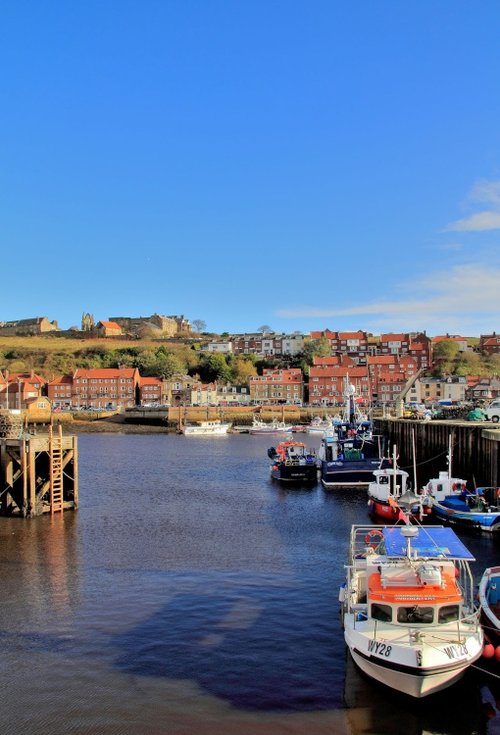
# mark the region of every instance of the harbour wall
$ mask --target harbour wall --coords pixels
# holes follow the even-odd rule
[[[448,450],[451,437],[452,459],[451,476],[467,480],[469,489],[482,486],[500,486],[499,448],[500,440],[500,430],[491,425],[487,427],[482,423],[442,421],[415,421],[392,418],[375,419],[375,431],[384,435],[387,439],[390,451],[395,445],[398,457],[398,464],[409,472],[413,486],[414,482],[414,463],[416,467],[417,488],[423,487],[430,478],[438,477],[440,471],[448,471]]]

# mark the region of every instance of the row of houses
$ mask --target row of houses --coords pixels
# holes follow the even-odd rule
[[[500,335],[480,335],[479,342],[472,345],[464,336],[446,334],[428,338],[425,332],[413,333],[385,333],[377,336],[360,330],[349,332],[335,332],[327,329],[323,331],[313,331],[306,335],[301,333],[285,334],[271,333],[267,334],[255,333],[236,334],[224,339],[214,339],[203,346],[204,351],[240,355],[253,354],[264,357],[277,357],[296,356],[302,352],[308,341],[315,340],[323,340],[329,343],[329,355],[334,356],[347,356],[358,365],[367,365],[370,357],[395,355],[400,357],[407,356],[414,359],[418,369],[429,370],[432,366],[433,347],[446,340],[451,341],[457,344],[459,351],[475,350],[487,354],[496,354],[500,352]]]
[[[413,333],[388,333],[376,335],[360,330],[354,331],[334,331],[327,329],[322,331],[314,331],[304,334],[296,331],[290,334],[270,332],[243,333],[215,339],[206,343],[202,349],[236,355],[255,354],[262,356],[294,356],[302,352],[307,341],[325,339],[329,344],[331,355],[348,355],[358,364],[365,364],[367,356],[396,354],[400,356],[409,355],[415,359],[419,368],[428,369],[432,364],[432,348],[444,340],[456,342],[460,351],[475,349],[483,353],[500,354],[500,336],[495,333],[480,335],[478,343],[471,345],[466,337],[448,334],[428,337],[425,331]],[[141,336],[147,333],[171,337],[192,334],[192,323],[183,315],[164,316],[156,313],[145,317],[116,316],[95,323],[92,315],[83,313],[81,330],[99,337]],[[58,323],[44,316],[12,321],[0,321],[0,335],[33,335],[59,331]]]
[[[252,376],[246,385],[230,385],[217,382],[206,384],[191,376],[178,374],[168,379],[141,376],[137,368],[76,369],[72,374],[61,375],[48,382],[35,373],[0,373],[0,408],[28,410],[32,405],[40,408],[43,400],[48,401],[53,410],[106,409],[125,409],[137,406],[218,405],[272,405],[308,403],[313,406],[338,406],[343,404],[346,384],[353,385],[361,403],[366,406],[394,404],[399,401],[426,403],[489,400],[500,395],[500,380],[459,377],[436,378],[422,377],[413,358],[393,356],[371,356],[365,366],[356,365],[349,357],[316,358],[308,376],[304,376],[300,368],[280,369],[265,369],[261,375]]]

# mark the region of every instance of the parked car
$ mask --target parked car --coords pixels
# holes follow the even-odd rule
[[[500,419],[500,399],[496,399],[491,402],[487,407],[483,409],[485,415],[487,420],[491,421],[494,423],[498,423]]]

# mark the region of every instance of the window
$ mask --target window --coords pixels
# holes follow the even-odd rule
[[[392,622],[392,608],[388,605],[384,605],[376,603],[371,603],[371,617],[376,620],[383,622]]]
[[[459,616],[459,605],[450,605],[448,606],[444,606],[439,609],[438,616],[438,623],[446,623],[458,620]]]
[[[397,611],[397,621],[402,623],[423,624],[428,624],[433,622],[433,607],[427,607],[415,605],[413,606],[403,607],[399,607]]]

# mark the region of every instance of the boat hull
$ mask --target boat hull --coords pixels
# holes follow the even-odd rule
[[[418,510],[410,510],[410,513],[404,508],[395,506],[385,502],[369,497],[368,504],[369,513],[376,518],[389,523],[394,523],[401,519],[401,512],[411,521],[415,521],[420,522],[431,516],[431,509],[424,507],[421,512]]]
[[[435,501],[432,506],[432,513],[438,519],[447,523],[479,532],[492,533],[500,532],[500,513],[490,512],[476,512],[467,510],[465,503],[462,509],[455,498],[453,504],[449,506],[442,502]]]
[[[381,466],[381,459],[370,459],[356,462],[344,462],[340,461],[328,462],[323,461],[321,465],[321,481],[325,488],[346,487],[367,487],[373,478],[373,471]]]
[[[444,666],[438,666],[431,668],[419,668],[402,664],[393,664],[370,656],[354,647],[350,647],[349,651],[355,663],[366,675],[392,689],[396,690],[414,698],[421,698],[448,688],[461,679],[472,662],[468,659]],[[473,660],[477,660],[480,655],[480,651]]]
[[[272,465],[270,471],[271,477],[276,480],[289,483],[316,483],[318,479],[318,472],[315,465],[298,466],[294,465],[279,464],[277,465]]]
[[[487,568],[484,572],[480,581],[479,588],[479,600],[481,611],[481,621],[485,636],[485,642],[490,645],[489,654],[485,661],[490,661],[494,671],[498,673],[500,670],[500,566]],[[485,645],[485,655],[487,650]]]
[[[191,426],[184,426],[182,433],[187,436],[196,435],[223,435],[227,434],[231,424],[227,424]]]

